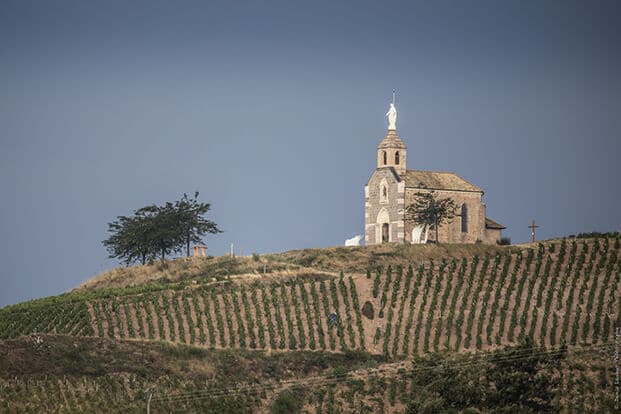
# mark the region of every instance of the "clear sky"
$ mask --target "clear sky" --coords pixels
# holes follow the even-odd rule
[[[282,2],[200,1],[52,1],[2,0],[0,12],[0,306],[69,290],[88,278],[115,266],[100,242],[107,237],[107,223],[147,204],[164,202],[198,190],[213,209],[209,216],[226,232],[206,238],[210,254],[224,254],[232,243],[246,254],[342,244],[345,239],[364,232],[364,185],[375,167],[376,146],[386,133],[386,112],[393,88],[397,90],[398,132],[408,146],[408,168],[453,171],[484,189],[488,215],[508,227],[504,234],[516,242],[528,241],[530,219],[538,220],[542,239],[585,231],[620,231],[621,31],[619,2],[589,1],[327,1]]]

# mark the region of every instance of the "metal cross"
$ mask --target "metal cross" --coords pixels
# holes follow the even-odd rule
[[[534,243],[535,241],[535,234],[536,236],[535,229],[539,227],[541,227],[535,224],[535,220],[533,218],[531,225],[527,227],[531,229],[531,242]]]

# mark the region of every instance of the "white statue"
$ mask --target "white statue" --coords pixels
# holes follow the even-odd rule
[[[396,130],[396,126],[397,112],[394,103],[390,103],[390,107],[388,113],[387,111],[386,115],[388,118],[388,130]]]
[[[358,246],[360,245],[360,241],[362,238],[362,236],[361,235],[357,235],[352,238],[345,241],[345,246]]]
[[[412,230],[412,244],[424,244],[427,242],[428,236],[428,227],[425,225],[416,225]],[[424,236],[423,234],[424,231]]]

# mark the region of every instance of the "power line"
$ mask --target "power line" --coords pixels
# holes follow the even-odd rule
[[[153,403],[170,402],[184,402],[236,394],[252,391],[258,392],[270,389],[292,386],[302,383],[312,385],[325,385],[338,382],[356,375],[370,376],[374,374],[383,373],[379,368],[371,368],[365,372],[355,371],[332,376],[319,376],[288,380],[270,384],[260,384],[211,390],[200,390],[184,393],[174,394],[169,397],[158,397],[153,399]],[[516,349],[517,355],[498,357],[491,353],[487,353],[471,360],[452,362],[441,361],[438,365],[430,366],[419,366],[408,369],[404,369],[403,374],[452,368],[463,368],[471,366],[482,365],[488,358],[494,362],[510,362],[546,355],[559,355],[565,352],[578,353],[596,350],[613,349],[614,344],[587,345],[581,348],[566,349],[558,348],[547,350],[542,350],[537,347],[532,347]],[[530,350],[535,350],[535,352],[525,353]]]

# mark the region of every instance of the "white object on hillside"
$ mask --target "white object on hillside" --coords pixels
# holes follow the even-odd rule
[[[357,235],[352,238],[346,240],[345,242],[345,246],[358,246],[360,245],[360,241],[362,238],[362,236],[361,235]]]
[[[412,233],[412,244],[424,244],[427,242],[428,236],[428,227],[425,225],[418,225],[413,228]],[[424,236],[423,236],[423,232],[424,232]]]

